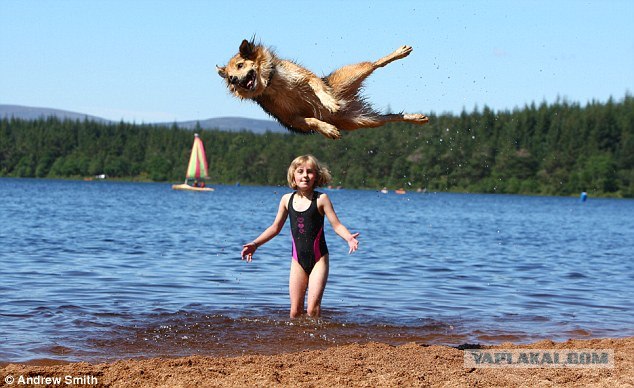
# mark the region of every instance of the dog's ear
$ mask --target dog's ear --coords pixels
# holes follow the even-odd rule
[[[218,73],[221,77],[226,79],[227,78],[226,67],[220,67],[216,65],[216,69]]]
[[[255,49],[256,47],[253,41],[248,41],[244,39],[241,44],[239,48],[239,52],[242,57],[246,59],[253,59],[255,53]]]

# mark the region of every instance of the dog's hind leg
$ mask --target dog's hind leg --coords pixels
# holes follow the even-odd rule
[[[328,138],[333,139],[340,139],[341,135],[338,129],[334,126],[328,123],[322,121],[315,118],[298,118],[292,121],[292,127],[306,132],[317,132]]]
[[[338,95],[344,98],[353,98],[356,94],[361,86],[362,82],[375,70],[388,64],[394,61],[408,56],[412,52],[412,47],[408,46],[403,46],[392,53],[374,62],[364,62],[352,65],[348,65],[336,70],[327,77],[327,82],[334,90]]]
[[[381,115],[376,118],[382,125],[391,122],[406,122],[419,125],[423,125],[428,123],[430,119],[426,116],[421,114],[389,114],[385,115]]]
[[[331,86],[338,97],[345,99],[354,99],[355,96],[360,88],[362,83],[377,67],[372,62],[363,62],[358,64],[348,65],[333,71],[326,79],[327,83]]]
[[[383,67],[392,62],[396,60],[401,59],[409,55],[413,50],[411,46],[403,46],[396,50],[392,53],[378,60],[374,63],[375,68]]]

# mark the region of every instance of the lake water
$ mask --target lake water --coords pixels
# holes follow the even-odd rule
[[[289,320],[288,277],[291,249],[288,223],[280,235],[258,250],[252,263],[240,261],[241,244],[252,240],[273,221],[281,195],[290,190],[284,187],[248,187],[218,186],[212,194],[172,191],[169,184],[0,179],[0,362],[100,361],[134,357],[276,353],[366,341],[458,345],[469,343],[492,344],[508,341],[523,343],[541,339],[564,340],[570,338],[617,337],[634,336],[634,201],[590,198],[585,204],[574,198],[454,194],[383,194],[373,191],[349,190],[327,191],[341,220],[352,231],[360,232],[360,251],[348,256],[346,245],[325,222],[332,269],[323,301],[323,318]]]

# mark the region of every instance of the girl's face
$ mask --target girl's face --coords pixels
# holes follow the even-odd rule
[[[317,174],[313,165],[309,163],[303,163],[296,167],[294,173],[294,177],[295,183],[299,190],[305,190],[312,189],[314,186]]]

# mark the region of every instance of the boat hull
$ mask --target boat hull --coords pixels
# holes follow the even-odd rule
[[[193,191],[198,191],[205,192],[214,191],[214,188],[208,187],[195,187],[185,184],[174,184],[176,185],[172,185],[172,189],[176,190]]]

